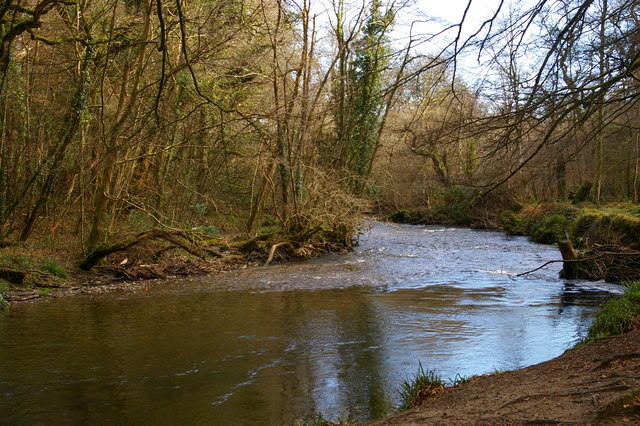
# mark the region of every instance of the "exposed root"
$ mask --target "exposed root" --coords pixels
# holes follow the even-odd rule
[[[287,241],[283,241],[272,245],[268,255],[267,259],[264,264],[264,266],[267,266],[273,259],[275,253],[278,248],[283,246],[288,248],[292,251],[295,251],[295,249],[291,243]]]
[[[633,353],[619,354],[611,357],[604,360],[590,370],[591,371],[595,371],[603,369],[609,366],[613,362],[619,360],[626,360],[636,358],[640,358],[640,352],[631,352]]]

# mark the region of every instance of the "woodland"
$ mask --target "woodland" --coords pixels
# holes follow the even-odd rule
[[[455,23],[429,16],[428,4],[409,0],[189,0],[1,0],[0,15],[0,243],[6,247],[33,242],[70,250],[77,260],[112,243],[151,230],[209,238],[231,231],[250,239],[276,230],[296,240],[321,238],[348,242],[363,211],[390,212],[406,209],[426,209],[443,221],[468,222],[465,208],[472,206],[486,226],[496,222],[501,209],[523,202],[564,201],[577,197],[596,203],[627,202],[633,210],[639,201],[640,143],[639,116],[640,19],[638,2],[629,0],[497,1],[480,17],[470,0]]]

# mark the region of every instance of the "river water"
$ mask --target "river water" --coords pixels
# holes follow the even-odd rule
[[[514,277],[559,256],[555,247],[534,244],[521,237],[506,237],[502,233],[430,226],[402,226],[374,223],[355,252],[345,255],[331,255],[310,261],[245,269],[207,277],[163,281],[143,291],[72,297],[16,306],[0,314],[0,424],[146,424],[259,425],[298,424],[319,412],[336,420],[338,416],[361,420],[385,415],[397,404],[399,380],[415,375],[420,364],[446,378],[520,368],[555,357],[582,338],[600,304],[621,288],[613,284],[558,280],[558,262],[524,277]]]

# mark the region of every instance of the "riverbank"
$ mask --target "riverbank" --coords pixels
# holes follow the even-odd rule
[[[262,235],[249,239],[242,239],[239,234],[230,234],[217,238],[198,238],[184,233],[154,230],[141,233],[104,247],[98,255],[82,256],[70,246],[59,245],[43,248],[42,242],[29,245],[17,245],[0,248],[0,309],[8,307],[10,303],[28,302],[40,299],[80,294],[103,293],[118,290],[138,290],[150,286],[159,279],[221,273],[241,268],[278,262],[309,259],[331,252],[345,252],[351,249],[352,239],[320,231],[301,237],[290,237],[277,232]]]
[[[622,296],[613,299],[606,303],[590,328],[586,343],[582,343],[549,361],[518,370],[474,377],[456,386],[445,388],[432,379],[418,387],[411,393],[412,399],[405,402],[411,409],[368,423],[372,425],[445,424],[598,424],[640,424],[640,299],[640,282],[627,283],[627,292]]]
[[[454,204],[456,214],[444,219],[440,207],[429,209],[399,210],[388,215],[389,220],[401,223],[418,224],[440,223],[479,228],[500,230],[509,235],[529,237],[534,242],[545,244],[562,244],[569,249],[563,253],[563,259],[572,262],[567,278],[579,278],[595,281],[620,282],[640,279],[640,207],[636,204],[622,203],[595,205],[587,203],[549,202],[522,205],[514,202],[502,202],[490,204],[487,200],[475,203],[470,200]]]
[[[410,410],[368,423],[374,425],[523,424],[640,424],[640,324],[637,320],[631,330],[626,334],[597,340],[566,351],[563,355],[549,361],[519,370],[481,376],[473,378],[467,383],[444,390],[437,396]]]

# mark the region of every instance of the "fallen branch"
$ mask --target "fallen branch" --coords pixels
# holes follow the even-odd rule
[[[0,278],[4,279],[10,282],[21,285],[25,280],[27,275],[27,271],[22,270],[14,268],[0,267]]]
[[[625,252],[619,253],[609,252],[605,252],[594,256],[569,260],[554,260],[548,261],[542,265],[536,268],[516,275],[516,277],[523,276],[531,273],[541,269],[552,263],[560,263],[558,262],[567,263],[573,263],[591,261],[600,259],[604,257],[611,256],[640,256],[640,252]]]
[[[94,266],[103,258],[113,253],[125,250],[146,240],[153,239],[162,239],[171,243],[181,248],[189,253],[202,259],[204,257],[194,246],[189,243],[180,241],[176,236],[184,236],[182,232],[170,232],[159,230],[152,230],[142,233],[131,239],[112,244],[104,248],[97,249],[91,252],[80,265],[81,270],[89,270]]]

